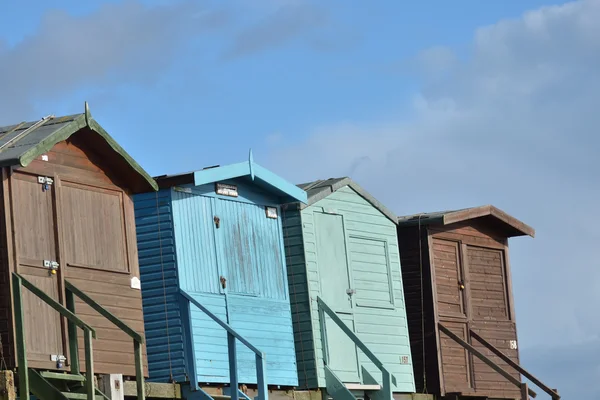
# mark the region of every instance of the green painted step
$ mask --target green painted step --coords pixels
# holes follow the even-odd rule
[[[81,375],[73,374],[59,373],[55,372],[43,371],[45,372],[41,372],[41,376],[47,379],[61,380],[70,381],[84,382],[85,381],[85,377]]]
[[[86,393],[85,393],[64,392],[62,393],[67,399],[86,400],[88,398]],[[100,395],[96,395],[95,398],[97,400],[104,400],[105,398],[104,396]]]

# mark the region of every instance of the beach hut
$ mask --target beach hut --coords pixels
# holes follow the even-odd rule
[[[156,177],[161,191],[136,196],[135,205],[148,349],[150,380],[160,382],[175,381],[202,384],[224,385],[230,383],[231,351],[228,347],[227,332],[190,300],[202,306],[266,355],[266,384],[290,388],[297,385],[296,363],[283,243],[280,205],[293,201],[306,202],[305,192],[254,162],[250,154],[250,160],[236,164],[212,167],[188,173]],[[254,353],[237,340],[237,383],[255,385],[258,379]]]
[[[70,378],[65,374],[52,374],[47,371],[68,371],[76,375],[84,371],[105,374],[136,376],[136,363],[142,363],[143,319],[132,194],[156,190],[156,183],[108,134],[92,117],[86,105],[85,113],[61,117],[49,116],[35,122],[25,122],[0,128],[0,171],[2,175],[0,218],[0,336],[2,344],[2,362],[19,369],[21,390],[28,382],[28,376],[32,373],[31,391],[41,398],[40,391],[50,393],[48,382],[60,378],[83,381],[81,377]],[[67,310],[73,311],[80,321],[75,325]],[[88,350],[87,333],[96,338]],[[84,353],[93,348],[93,360]]]
[[[355,394],[376,397],[379,390],[386,390],[385,397],[390,398],[392,392],[414,392],[414,383],[396,231],[396,216],[373,197],[349,178],[323,180],[297,185],[308,194],[308,205],[297,203],[286,205],[283,213],[285,242],[298,367],[299,387],[307,389],[324,388],[335,397],[336,392],[345,387]],[[391,374],[391,386],[386,384],[386,373]]]
[[[518,236],[534,236],[534,229],[491,205],[461,210],[419,214],[399,218],[398,233],[414,367],[417,390],[439,395],[473,396],[479,398],[510,399],[521,398],[519,387],[462,345],[461,341],[473,347],[510,374],[516,383],[521,381],[520,373],[493,351],[493,346],[515,364],[519,363],[518,342],[509,259],[508,238]]]

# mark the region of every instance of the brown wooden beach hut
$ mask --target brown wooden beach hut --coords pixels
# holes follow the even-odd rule
[[[91,116],[86,104],[85,113],[62,117],[50,116],[36,122],[22,123],[0,128],[0,171],[2,176],[0,218],[0,333],[4,360],[9,368],[18,366],[16,343],[21,333],[15,326],[17,312],[13,298],[13,278],[15,273],[60,304],[66,307],[69,284],[103,307],[141,336],[144,329],[132,194],[156,189],[156,183],[108,134]],[[22,289],[25,345],[28,367],[33,369],[68,371],[73,363],[69,354],[69,336],[67,320],[30,290]],[[93,343],[94,369],[96,373],[114,373],[135,376],[134,346],[129,335],[92,307],[78,298],[75,304],[76,315],[96,331],[97,338]],[[81,370],[85,370],[84,340],[79,339]]]
[[[429,213],[400,217],[398,233],[412,355],[417,391],[440,395],[453,395],[503,399],[522,398],[516,382],[521,380],[520,373],[497,356],[486,343],[498,350],[515,364],[519,364],[519,354],[509,259],[508,238],[518,236],[534,236],[534,229],[493,206],[483,206],[464,210]],[[483,354],[513,377],[513,383],[462,345],[460,340]]]

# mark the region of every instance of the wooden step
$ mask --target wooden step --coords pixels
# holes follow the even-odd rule
[[[46,379],[62,380],[69,381],[85,382],[85,377],[81,375],[74,374],[60,373],[54,372],[44,371],[39,374]]]
[[[61,393],[68,399],[83,400],[87,400],[87,394],[85,393],[65,392]],[[95,398],[97,400],[104,400],[105,398],[104,396],[100,395],[96,395]]]
[[[378,385],[372,385],[356,383],[344,383],[345,387],[349,390],[354,391],[373,391],[380,390],[382,386]]]

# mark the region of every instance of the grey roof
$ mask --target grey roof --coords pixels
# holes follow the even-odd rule
[[[448,225],[479,218],[491,218],[502,225],[509,236],[520,236],[524,235],[535,236],[535,231],[533,228],[492,205],[482,206],[453,210],[424,213],[398,217],[398,225],[403,226],[428,225]]]
[[[145,171],[131,157],[92,117],[86,103],[85,108],[85,113],[59,117],[49,116],[34,122],[25,122],[0,128],[0,167],[18,165],[25,167],[42,154],[48,151],[56,144],[67,139],[72,135],[85,128],[99,135],[135,172],[141,176],[151,190],[157,190],[158,186],[152,177]]]
[[[324,180],[319,180],[307,183],[300,184],[296,185],[307,192],[308,200],[308,205],[300,205],[300,208],[304,208],[311,205],[335,192],[341,188],[347,186],[351,188],[388,218],[396,224],[398,223],[397,216],[351,179],[348,177],[343,177],[339,178],[332,178]]]

